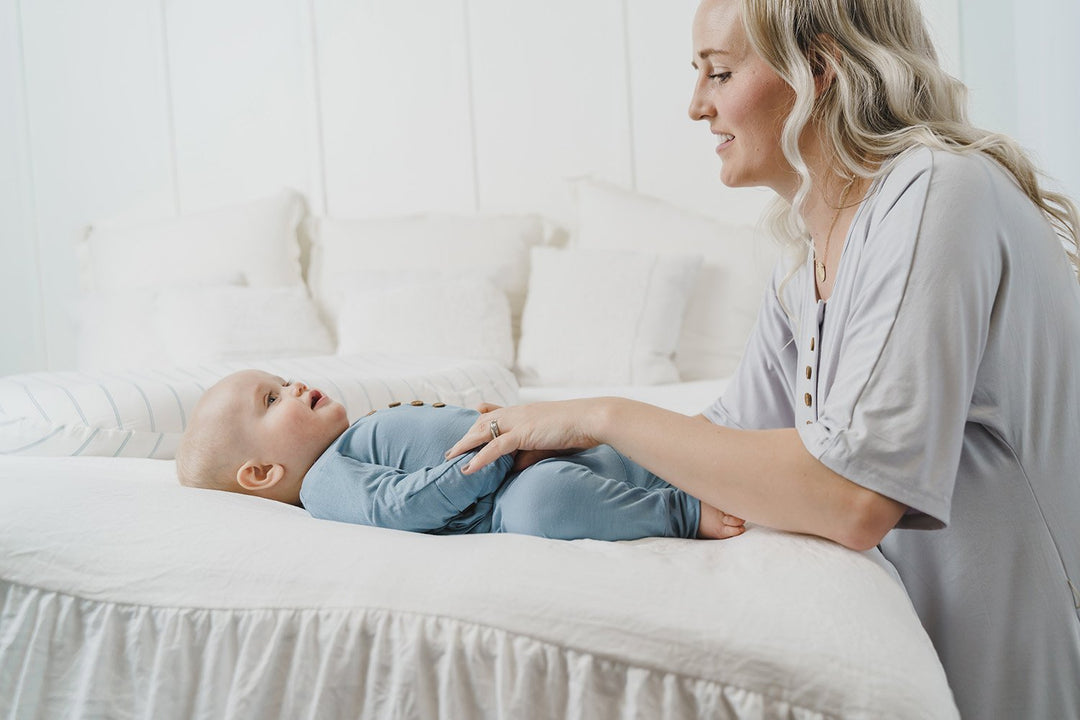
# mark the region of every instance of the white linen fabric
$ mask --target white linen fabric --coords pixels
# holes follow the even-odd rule
[[[253,366],[318,387],[343,404],[352,421],[370,410],[394,402],[420,400],[472,407],[482,402],[513,404],[517,397],[517,383],[512,373],[496,362],[442,357],[370,353],[362,355],[314,357],[219,363],[111,372],[51,372],[0,377],[0,455],[93,455],[171,459],[193,408],[205,390],[220,378],[237,370]]]
[[[329,325],[335,328],[346,288],[357,286],[357,273],[451,273],[463,280],[487,279],[506,294],[510,302],[513,328],[516,334],[525,299],[529,264],[529,248],[544,243],[544,230],[540,217],[529,215],[462,216],[434,213],[410,216],[366,219],[311,218],[304,227],[311,244],[311,260],[308,276],[309,286]]]
[[[172,462],[103,458],[0,458],[0,699],[0,715],[7,717],[422,718],[538,718],[683,720],[687,718],[957,718],[940,665],[895,574],[876,551],[859,554],[822,540],[752,528],[741,537],[723,542],[653,539],[621,543],[557,541],[514,535],[436,537],[311,519],[299,508],[251,497],[178,487]]]
[[[430,272],[404,276],[380,273],[357,277],[355,283],[346,288],[338,316],[338,353],[345,354],[380,352],[426,355],[435,352],[447,356],[494,361],[509,369],[513,366],[514,354],[510,306],[506,294],[492,283],[484,279],[465,280],[452,274]]]
[[[292,190],[284,190],[274,196],[202,213],[141,224],[94,223],[80,245],[81,285],[85,292],[111,292],[136,288],[214,284],[239,275],[248,286],[302,285],[298,228],[306,212],[303,196]]]
[[[690,296],[676,351],[675,362],[682,380],[696,380],[730,376],[737,364],[757,315],[762,296],[779,253],[777,244],[751,226],[727,224],[674,206],[661,200],[590,178],[579,178],[571,182],[577,214],[571,242],[573,247],[622,250],[664,254],[703,255],[704,261]]]
[[[516,372],[524,385],[655,384],[678,382],[679,378],[673,359],[688,296],[701,263],[701,256],[667,256],[622,251],[542,248],[533,248],[528,297],[523,315]]]
[[[744,360],[723,397],[706,413],[714,422],[748,428],[796,427],[808,451],[840,475],[908,505],[908,512],[880,546],[897,567],[940,654],[965,718],[1080,717],[1080,480],[1080,288],[1051,226],[1000,166],[987,157],[916,148],[904,154],[863,200],[845,243],[832,295],[826,303],[817,299],[809,257],[784,289],[790,320],[774,296],[763,311]]]

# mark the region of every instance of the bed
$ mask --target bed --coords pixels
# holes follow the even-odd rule
[[[609,393],[696,414],[722,390],[752,322],[760,289],[747,269],[729,265],[754,241],[598,183],[580,185],[573,247],[554,247],[534,217],[462,218],[434,216],[358,221],[304,218],[303,201],[292,193],[212,214],[132,229],[95,224],[80,249],[85,285],[79,369],[0,377],[0,718],[529,718],[682,720],[688,718],[957,718],[957,712],[940,663],[892,566],[876,551],[857,553],[823,540],[755,527],[726,542],[646,538],[633,542],[559,541],[512,535],[438,537],[314,520],[298,507],[177,485],[172,456],[192,408],[209,384],[237,368],[255,366],[320,387],[344,402],[351,419],[392,403],[504,404]]]

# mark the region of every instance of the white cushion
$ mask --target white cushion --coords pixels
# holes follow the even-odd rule
[[[683,381],[729,376],[733,373],[753,325],[772,269],[780,255],[779,245],[750,226],[727,224],[673,206],[661,200],[626,190],[601,181],[584,178],[572,182],[576,203],[576,227],[571,243],[573,247],[616,249],[667,254],[701,254],[705,260],[689,300],[675,361]]]
[[[330,354],[334,352],[333,340],[303,285],[287,287],[264,287],[254,288],[235,286],[140,288],[93,294],[82,299],[79,306],[78,365],[79,369],[111,369],[135,367],[157,367],[176,364]]]
[[[517,402],[517,385],[512,373],[496,363],[440,358],[418,358],[413,356],[376,355],[368,356],[336,356],[237,363],[218,363],[110,372],[50,372],[0,377],[0,455],[101,456],[171,459],[192,410],[204,391],[220,378],[241,368],[253,366],[318,387],[345,405],[350,421],[388,403],[421,400],[473,407],[483,401],[505,405]]]
[[[304,286],[263,288],[225,287],[212,288],[179,288],[163,290],[158,297],[155,327],[165,354],[175,364],[226,361],[248,361],[281,357],[298,357],[308,355],[326,355],[334,353],[334,342]]]
[[[507,294],[510,303],[512,321],[516,331],[524,302],[528,275],[529,249],[544,241],[542,221],[536,216],[456,216],[442,213],[391,218],[351,220],[325,218],[311,219],[306,226],[312,244],[309,283],[313,294],[331,327],[336,327],[340,308],[344,301],[346,289],[357,284],[358,273],[449,272],[471,278],[483,277]]]
[[[687,299],[702,261],[700,256],[668,256],[605,250],[534,248],[517,365],[522,384],[545,385],[613,384],[646,385],[675,382],[680,379],[673,358]]]
[[[275,196],[202,213],[142,224],[94,223],[80,246],[81,282],[84,291],[104,292],[171,285],[225,284],[239,278],[249,286],[297,285],[302,283],[299,259],[298,227],[306,212],[303,197],[294,191],[284,190]]]
[[[401,276],[365,273],[356,276],[356,282],[346,289],[338,323],[339,353],[386,352],[422,355],[439,354],[448,356],[494,361],[508,368],[513,366],[514,353],[509,302],[505,293],[487,280],[467,281],[449,273],[424,273]]]

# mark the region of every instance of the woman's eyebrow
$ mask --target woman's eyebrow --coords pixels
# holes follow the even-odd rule
[[[728,55],[731,53],[729,51],[721,49],[704,49],[698,52],[698,57],[702,59],[706,59],[714,55]]]
[[[702,49],[697,54],[698,58],[705,60],[717,55],[731,55],[729,51],[721,49]],[[691,64],[694,69],[698,69],[698,65],[695,59]]]

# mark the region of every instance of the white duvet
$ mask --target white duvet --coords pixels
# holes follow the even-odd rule
[[[255,498],[178,487],[170,461],[99,458],[36,458],[0,457],[0,717],[429,718],[952,718],[957,716],[941,666],[893,570],[876,552],[856,553],[825,541],[752,527],[740,538],[718,542],[658,539],[629,542],[559,541],[508,535],[437,537],[313,520],[299,509]]]

